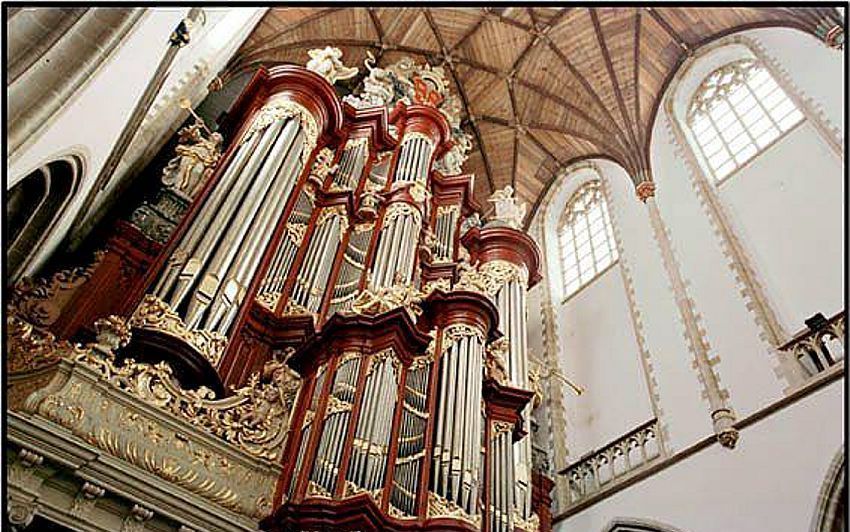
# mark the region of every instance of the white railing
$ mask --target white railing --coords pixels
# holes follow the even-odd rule
[[[559,473],[567,477],[569,486],[567,496],[568,506],[574,505],[594,494],[618,483],[644,468],[661,456],[661,448],[658,443],[658,426],[657,419],[653,418],[619,438],[599,449],[586,454],[576,462],[568,466]]]
[[[810,377],[818,374],[837,364],[844,359],[845,343],[844,337],[845,325],[845,312],[842,311],[827,320],[821,313],[806,321],[808,329],[798,334],[790,341],[779,349],[792,353]]]

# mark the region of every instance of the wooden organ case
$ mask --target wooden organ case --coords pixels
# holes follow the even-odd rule
[[[283,472],[273,497],[274,512],[260,524],[264,530],[533,531],[542,526],[534,512],[528,420],[531,397],[526,354],[526,291],[540,279],[538,249],[525,232],[495,220],[481,225],[470,175],[444,175],[433,166],[452,146],[452,127],[431,98],[358,109],[341,100],[327,79],[304,68],[289,65],[260,70],[230,111],[240,124],[214,172],[146,273],[125,291],[134,332],[130,351],[180,364],[186,382],[224,392],[244,384],[271,361],[286,362],[300,384],[292,405],[282,456]]]

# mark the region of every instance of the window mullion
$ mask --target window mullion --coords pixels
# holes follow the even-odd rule
[[[749,82],[745,83],[747,91],[751,94],[766,117],[769,123],[780,133],[782,132],[780,125],[775,121],[768,110],[749,84]],[[767,83],[774,80],[770,80],[765,82]],[[776,91],[772,91],[772,93]]]

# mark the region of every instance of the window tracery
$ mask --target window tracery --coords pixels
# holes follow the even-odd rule
[[[618,256],[609,214],[601,186],[597,179],[580,187],[567,202],[558,231],[558,238],[563,279],[564,297],[569,297],[590,282],[617,260]]]
[[[688,109],[686,120],[705,163],[716,180],[721,180],[764,150],[783,133],[789,130],[803,119],[803,115],[763,65],[753,59],[744,59],[729,63],[715,70],[706,77],[695,92]]]

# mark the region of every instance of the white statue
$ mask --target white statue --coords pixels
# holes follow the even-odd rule
[[[493,220],[503,223],[515,229],[520,229],[526,213],[527,204],[518,202],[514,195],[514,191],[512,185],[506,185],[503,189],[495,191],[488,200],[495,205],[495,213]]]
[[[220,156],[223,139],[220,133],[210,133],[201,119],[195,115],[195,123],[181,129],[178,133],[178,144],[175,150],[176,156],[170,160],[163,170],[161,181],[168,188],[189,200],[193,199],[207,180]],[[204,138],[202,130],[209,132],[209,138]]]
[[[317,73],[333,84],[338,80],[346,80],[351,78],[358,74],[358,69],[355,67],[346,67],[341,60],[343,53],[340,49],[328,46],[322,49],[314,49],[307,51],[311,59],[306,63],[306,68]]]
[[[468,158],[468,154],[472,147],[471,135],[461,132],[453,136],[454,143],[442,158],[435,163],[435,168],[445,175],[456,175],[462,173],[462,166]]]
[[[343,99],[355,107],[360,108],[379,106],[387,106],[391,103],[394,94],[393,87],[393,78],[389,71],[376,66],[376,60],[373,54],[367,50],[367,57],[364,61],[364,65],[370,74],[363,81],[363,89],[359,95],[348,95]]]

